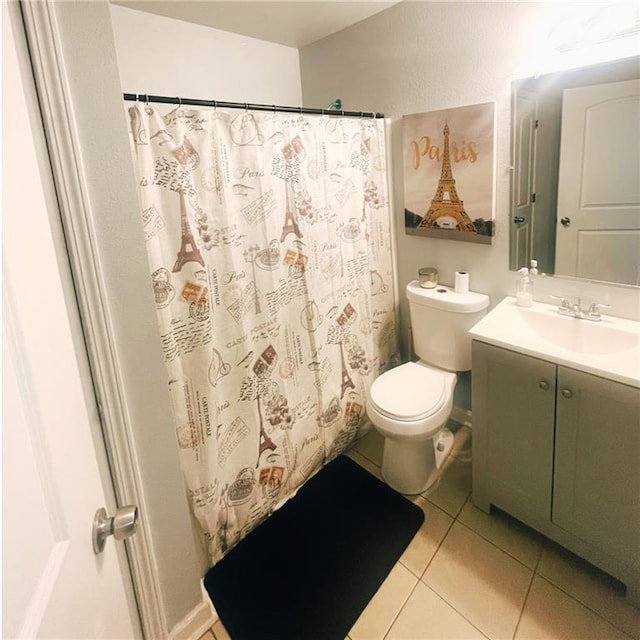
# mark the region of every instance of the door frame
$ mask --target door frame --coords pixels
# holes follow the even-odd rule
[[[32,89],[26,97],[32,119],[39,119],[40,136],[34,126],[40,162],[49,164],[53,182],[47,191],[59,259],[68,263],[67,305],[78,307],[83,342],[88,358],[87,368],[100,417],[102,433],[93,434],[97,449],[103,449],[103,483],[111,484],[115,505],[137,504],[140,510],[139,532],[118,547],[124,578],[133,585],[128,594],[135,599],[144,638],[169,638],[185,612],[202,600],[199,583],[202,571],[197,566],[193,535],[179,465],[160,345],[148,276],[141,223],[139,247],[143,265],[132,275],[134,295],[139,298],[141,289],[148,291],[148,301],[143,300],[139,326],[123,330],[123,317],[113,300],[121,302],[106,255],[109,249],[100,234],[91,162],[83,162],[82,107],[78,105],[78,85],[67,67],[64,52],[65,11],[96,11],[90,6],[68,6],[47,0],[42,2],[10,2],[9,10],[20,50],[18,54],[25,78],[31,74]],[[142,403],[151,415],[150,419],[158,429],[157,440],[162,451],[157,466],[162,466],[169,504],[179,507],[174,515],[178,524],[167,535],[159,520],[157,504],[145,491],[149,468],[140,463],[140,451],[146,445],[135,431]],[[142,349],[156,350],[149,358],[149,379],[145,398],[133,399],[130,381],[136,372],[131,363],[137,356],[126,356],[136,338],[144,342]],[[177,574],[187,583],[180,586],[186,593],[179,610],[167,595],[168,585]],[[167,570],[161,565],[176,538],[184,541],[183,548],[176,550],[185,566],[176,567],[174,561]],[[104,100],[112,103],[121,96],[105,92]],[[130,198],[132,211],[137,211],[137,199]],[[150,481],[157,484],[157,471]]]

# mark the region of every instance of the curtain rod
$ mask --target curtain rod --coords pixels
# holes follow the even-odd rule
[[[204,107],[217,107],[231,109],[241,109],[259,111],[270,111],[307,114],[352,117],[373,118],[384,118],[383,113],[347,111],[331,109],[324,109],[282,106],[219,101],[187,98],[160,96],[142,94],[124,93],[123,96],[125,101],[136,101],[184,105]]]

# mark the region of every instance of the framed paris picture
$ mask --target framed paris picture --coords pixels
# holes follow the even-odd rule
[[[494,235],[495,171],[494,135],[495,129],[495,103],[474,105],[404,116],[403,123],[404,189],[405,201],[405,229],[407,234],[487,244],[492,244]]]

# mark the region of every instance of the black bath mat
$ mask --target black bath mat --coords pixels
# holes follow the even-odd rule
[[[349,458],[341,455],[309,480],[289,502],[253,531],[205,576],[205,586],[222,621],[232,640],[343,640],[423,522],[424,515],[421,509],[364,470]]]

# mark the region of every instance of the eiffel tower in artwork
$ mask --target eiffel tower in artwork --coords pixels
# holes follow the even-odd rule
[[[184,193],[182,190],[178,191],[180,198],[180,209],[182,234],[180,251],[178,251],[177,258],[172,270],[174,273],[180,271],[187,262],[193,261],[197,262],[204,267],[204,261],[194,239],[187,215]]]
[[[449,126],[445,121],[444,134],[444,144],[441,173],[437,188],[428,211],[419,224],[418,228],[433,228],[437,220],[443,217],[448,217],[456,220],[458,230],[468,232],[477,233],[477,229],[465,211],[463,202],[459,197],[457,193],[451,167],[449,147]]]
[[[286,208],[285,219],[280,240],[281,243],[288,235],[292,233],[299,239],[303,237],[296,220],[296,215],[294,209],[291,205],[291,200],[289,191],[289,187],[287,184],[286,195]]]

